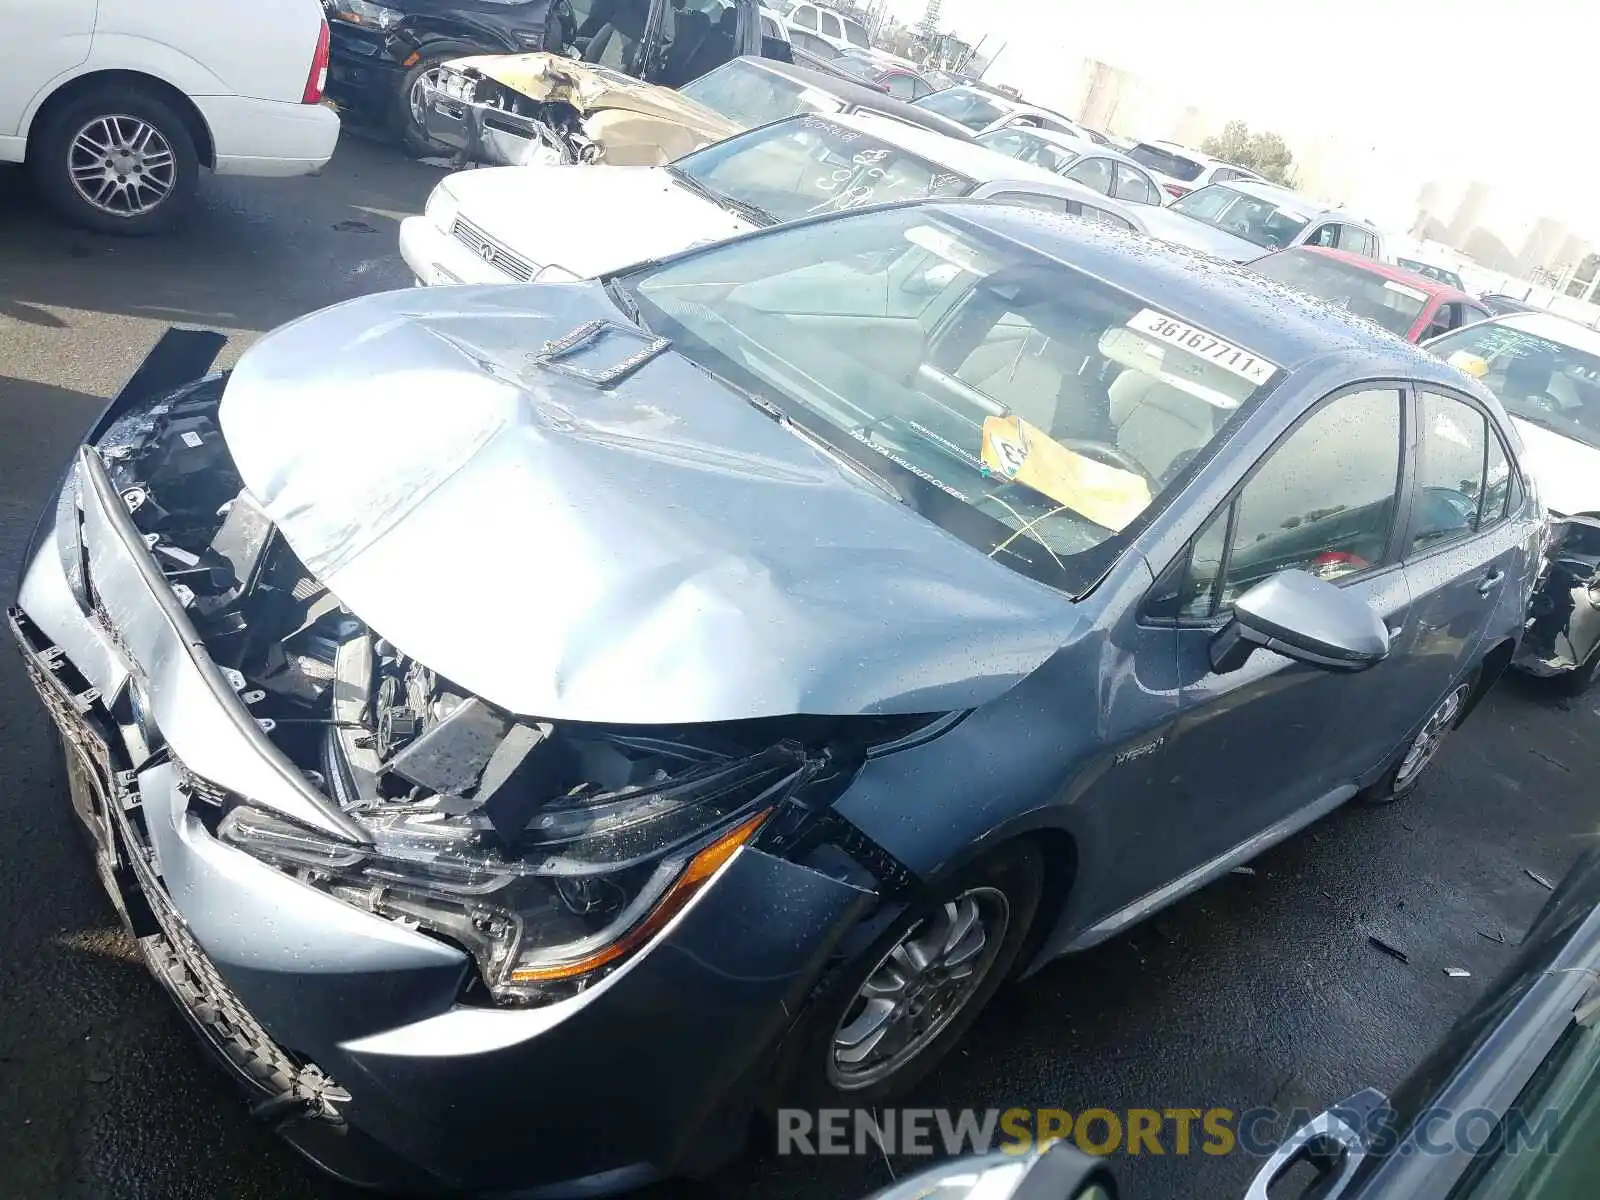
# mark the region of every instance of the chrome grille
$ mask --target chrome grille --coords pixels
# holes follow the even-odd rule
[[[491,266],[518,282],[530,282],[537,271],[537,267],[467,220],[458,216],[453,223],[453,237]]]

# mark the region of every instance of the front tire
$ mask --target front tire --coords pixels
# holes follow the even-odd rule
[[[787,1044],[780,1101],[814,1108],[879,1104],[906,1091],[933,1069],[966,1032],[997,989],[1012,974],[1043,894],[1044,867],[1039,850],[1029,842],[1009,843],[962,870],[897,916],[872,944],[825,984]]]
[[[396,92],[391,102],[391,121],[397,137],[407,152],[418,158],[454,154],[452,148],[432,140],[427,134],[423,119],[424,108],[423,87],[428,81],[435,80],[443,63],[449,60],[481,53],[478,49],[465,45],[452,45],[447,47],[436,47],[401,76]]]
[[[200,166],[193,137],[183,116],[161,94],[127,83],[92,88],[47,114],[30,147],[28,164],[38,190],[67,222],[95,232],[126,236],[143,236],[169,230],[188,212],[196,199]]]

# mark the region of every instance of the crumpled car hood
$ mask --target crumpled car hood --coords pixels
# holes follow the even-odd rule
[[[707,243],[725,240],[753,228],[751,223],[682,187],[661,167],[589,166],[533,166],[471,169],[449,177],[449,189],[459,199],[459,214],[539,267],[555,264],[586,278]]]
[[[1153,206],[1144,206],[1139,209],[1139,215],[1145,222],[1152,237],[1194,249],[1232,262],[1248,262],[1270,253],[1270,248],[1261,246],[1177,212]]]
[[[791,714],[847,715],[949,711],[995,699],[1074,637],[1084,622],[1067,598],[998,564],[880,492],[669,350],[608,391],[530,362],[543,343],[593,319],[621,319],[600,284],[405,290],[361,298],[301,319],[261,339],[239,361],[221,402],[220,425],[243,480],[306,566],[379,634],[460,686],[518,714],[555,719],[639,723],[696,722]]]
[[[741,131],[742,127],[676,91],[648,83],[596,65],[545,52],[514,55],[483,55],[451,60],[449,66],[461,70],[474,69],[506,87],[539,102],[567,102],[582,115],[604,110],[621,110],[664,119],[692,130],[705,142],[717,141]]]

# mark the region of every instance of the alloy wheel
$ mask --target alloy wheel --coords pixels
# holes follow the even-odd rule
[[[841,1091],[859,1090],[878,1084],[903,1068],[933,1043],[978,992],[1004,942],[1012,912],[1005,893],[994,887],[976,887],[959,894],[912,928],[877,962],[851,1001],[834,1032],[827,1067],[828,1080]]]
[[[82,126],[70,142],[68,168],[71,185],[80,197],[97,211],[128,219],[150,213],[168,199],[177,184],[178,162],[173,146],[156,126],[141,118],[125,114],[97,116]]]
[[[1450,692],[1430,716],[1409,746],[1395,775],[1394,788],[1397,792],[1409,786],[1426,768],[1436,755],[1444,739],[1459,717],[1471,687],[1470,682],[1463,682]]]
[[[434,66],[420,73],[412,83],[408,96],[408,106],[414,127],[420,134],[425,133],[425,117],[427,108],[426,89],[436,88],[442,76],[442,66]]]

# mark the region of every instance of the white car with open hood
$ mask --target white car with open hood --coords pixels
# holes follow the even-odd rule
[[[407,218],[400,227],[400,251],[419,284],[502,283],[590,278],[627,265],[811,215],[904,199],[965,196],[1017,202],[1145,232],[1142,219],[1117,201],[1030,164],[891,119],[863,114],[804,114],[736,135],[659,167],[540,165],[469,170],[446,177],[432,192],[423,215]]]

